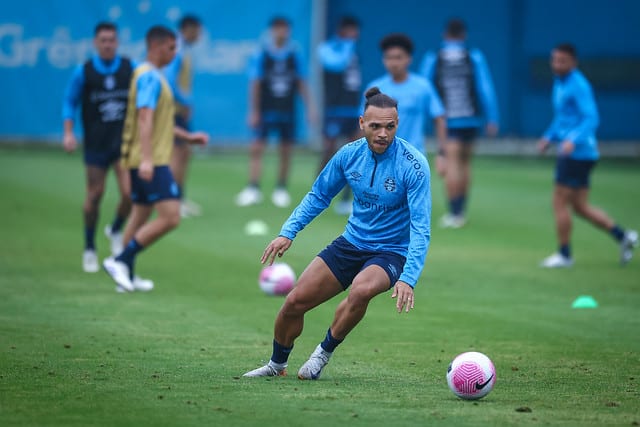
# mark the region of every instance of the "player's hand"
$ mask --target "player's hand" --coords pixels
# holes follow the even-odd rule
[[[537,149],[540,154],[543,154],[548,148],[550,144],[550,141],[546,139],[542,138],[544,139],[540,139],[537,143]]]
[[[444,178],[446,171],[447,160],[445,154],[441,152],[439,152],[436,157],[436,171],[437,173],[440,177]]]
[[[255,111],[251,111],[247,119],[247,123],[249,127],[253,129],[258,127],[257,126],[260,124],[261,118],[260,112]]]
[[[571,141],[570,140],[566,140],[562,142],[560,149],[562,155],[568,156],[573,152],[575,148],[575,144]]]
[[[77,141],[74,134],[72,133],[65,133],[63,139],[63,147],[66,152],[70,153],[74,151],[76,151],[75,150],[77,146]]]
[[[292,243],[292,240],[282,236],[279,236],[272,241],[265,249],[261,258],[261,263],[267,263],[272,266],[276,256],[282,257],[284,253],[288,250]]]
[[[192,132],[191,134],[190,132],[190,137],[189,142],[192,144],[199,145],[203,145],[201,146],[207,145],[209,140],[209,136],[208,133],[204,132]]]
[[[487,136],[492,137],[496,137],[498,134],[499,128],[497,124],[493,123],[487,123],[485,131],[486,131]]]
[[[394,288],[391,298],[397,298],[396,306],[398,313],[401,313],[404,308],[407,313],[409,310],[414,308],[414,293],[413,288],[406,283],[402,281],[397,281]]]
[[[154,173],[154,167],[153,162],[143,160],[140,164],[138,170],[138,174],[141,179],[145,181],[152,181]]]

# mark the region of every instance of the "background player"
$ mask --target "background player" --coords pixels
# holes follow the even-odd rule
[[[595,133],[600,119],[590,83],[577,68],[577,58],[575,46],[568,44],[560,44],[551,51],[551,67],[555,77],[552,96],[554,111],[553,121],[538,144],[539,149],[542,153],[552,143],[558,144],[558,157],[556,167],[553,203],[559,247],[557,252],[543,260],[541,266],[549,268],[568,267],[573,266],[573,259],[571,255],[570,238],[572,222],[570,209],[596,226],[610,233],[620,245],[620,263],[625,264],[631,259],[634,247],[638,245],[638,233],[633,230],[625,230],[618,225],[603,211],[591,205],[588,199],[591,173],[597,162],[599,155]]]
[[[390,34],[383,38],[380,43],[383,56],[383,62],[388,74],[373,81],[367,87],[379,87],[382,92],[397,100],[399,121],[397,133],[399,137],[409,141],[422,153],[426,155],[424,132],[425,126],[425,119],[428,115],[433,118],[439,149],[444,147],[446,136],[446,128],[445,111],[437,94],[430,83],[424,78],[409,71],[409,67],[412,61],[413,43],[409,37],[403,34]]]
[[[192,133],[174,125],[174,101],[170,87],[159,69],[169,63],[175,55],[176,35],[169,29],[162,26],[154,26],[146,33],[147,61],[136,68],[132,78],[127,115],[123,137],[122,155],[124,166],[129,169],[131,181],[133,208],[123,236],[128,243],[123,252],[117,256],[105,259],[103,265],[108,274],[113,278],[120,290],[128,291],[139,290],[148,291],[154,286],[151,282],[138,280],[134,274],[135,258],[140,251],[177,226],[180,221],[180,192],[169,167],[174,135],[192,143],[207,144],[208,135],[200,132]],[[154,208],[158,217],[149,221]]]
[[[465,210],[471,179],[471,158],[474,139],[484,126],[488,136],[496,136],[498,131],[498,108],[492,79],[483,54],[477,49],[469,49],[466,45],[466,28],[464,22],[458,19],[452,19],[446,26],[443,43],[439,51],[426,53],[421,68],[421,74],[432,82],[445,106],[447,118],[448,137],[444,152],[440,152],[437,161],[437,170],[444,177],[450,212],[442,217],[440,223],[442,227],[460,228],[466,223]]]
[[[173,60],[163,68],[164,75],[172,89],[176,105],[175,122],[177,126],[187,130],[191,129],[190,121],[193,116],[193,104],[192,95],[193,77],[192,56],[191,47],[199,40],[202,30],[201,20],[193,15],[186,15],[179,21],[179,31],[177,37],[177,52]],[[170,164],[171,171],[180,189],[182,197],[181,210],[181,216],[185,217],[201,215],[202,210],[200,206],[191,200],[186,199],[185,188],[185,183],[189,162],[192,152],[189,142],[176,138]]]
[[[288,295],[276,319],[272,355],[269,364],[246,373],[247,377],[286,375],[287,361],[295,340],[302,332],[305,313],[352,286],[348,295],[339,305],[333,321],[324,340],[298,372],[299,379],[318,379],[322,370],[337,347],[364,316],[371,299],[393,287],[392,298],[397,298],[396,309],[408,311],[414,307],[414,289],[422,270],[430,239],[430,224],[431,202],[429,166],[425,158],[408,142],[395,137],[398,123],[397,102],[374,87],[367,91],[364,112],[359,122],[365,137],[345,146],[333,157],[317,179],[312,188],[282,227],[280,235],[267,246],[260,261],[271,263],[288,250],[297,234],[326,208],[345,185],[350,185],[354,195],[354,210],[348,221],[345,232],[318,255],[303,272],[296,286]]]
[[[63,144],[65,151],[72,152],[77,148],[77,142],[74,132],[74,125],[78,107],[81,106],[81,115],[84,132],[84,160],[86,172],[86,195],[83,207],[85,244],[82,260],[84,272],[97,272],[99,268],[95,239],[95,235],[99,214],[99,208],[105,188],[106,178],[109,168],[113,168],[118,183],[120,198],[113,222],[104,230],[111,241],[111,253],[119,253],[122,249],[122,227],[131,208],[129,178],[127,173],[119,164],[123,125],[126,113],[128,91],[132,72],[134,65],[131,60],[117,54],[118,42],[116,25],[109,22],[101,22],[95,26],[93,42],[96,52],[87,62],[77,67],[72,76],[65,93],[63,108],[63,123],[64,129]]]
[[[280,163],[276,188],[272,194],[272,202],[279,207],[287,207],[290,203],[290,196],[286,188],[289,172],[292,148],[295,136],[295,96],[298,92],[305,103],[310,121],[315,122],[316,112],[310,100],[309,90],[305,81],[304,63],[297,47],[290,39],[291,27],[289,21],[282,16],[271,19],[269,37],[252,58],[249,71],[249,126],[255,130],[256,136],[250,147],[249,185],[235,198],[238,206],[246,206],[259,203],[263,200],[259,184],[262,166],[262,159],[269,134],[273,131],[278,132],[280,140],[279,152]]]
[[[359,132],[358,120],[360,109],[362,80],[359,60],[356,48],[356,44],[359,37],[359,22],[354,18],[346,15],[340,21],[336,35],[319,46],[318,55],[323,71],[324,106],[323,145],[322,157],[319,170],[322,170],[336,151],[339,137],[343,137],[352,140],[357,139]],[[336,212],[340,214],[351,214],[352,206],[348,187],[344,188],[342,198],[336,206]]]

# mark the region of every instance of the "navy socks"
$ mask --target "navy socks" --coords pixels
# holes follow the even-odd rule
[[[339,344],[343,342],[343,340],[341,340],[337,339],[332,336],[330,328],[329,328],[327,332],[326,336],[323,342],[320,344],[323,350],[327,352],[332,353]]]

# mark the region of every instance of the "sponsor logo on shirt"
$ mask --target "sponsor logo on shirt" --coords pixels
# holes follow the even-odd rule
[[[350,173],[350,177],[355,181],[360,181],[362,177],[362,176],[359,172],[355,171]]]
[[[416,174],[419,179],[423,179],[424,178],[426,174],[422,169],[422,165],[418,157],[413,155],[409,150],[405,149],[402,154],[404,158],[410,162],[410,167],[416,171]]]

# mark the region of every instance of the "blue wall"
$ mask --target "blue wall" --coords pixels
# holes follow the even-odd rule
[[[470,45],[481,49],[485,54],[494,78],[502,117],[501,130],[503,135],[538,136],[548,124],[552,115],[550,100],[551,75],[543,86],[532,83],[531,63],[534,59],[546,61],[551,48],[558,42],[568,41],[577,45],[581,59],[585,61],[620,57],[640,62],[640,1],[634,0],[493,0],[474,1],[470,0],[424,1],[397,0],[391,3],[381,0],[367,0],[365,9],[360,0],[330,0],[329,23],[335,23],[343,13],[358,16],[362,23],[361,53],[363,58],[365,82],[384,73],[377,44],[386,33],[398,31],[405,32],[413,38],[416,48],[413,67],[416,72],[426,50],[438,48],[444,23],[452,17],[460,17],[467,22]],[[640,73],[624,84],[614,89],[605,89],[594,83],[601,116],[601,124],[598,134],[601,139],[640,139]]]
[[[182,13],[195,13],[203,19],[206,29],[203,39],[197,46],[194,60],[195,74],[195,102],[194,123],[196,127],[209,131],[216,140],[226,139],[245,140],[251,136],[246,126],[247,94],[246,66],[248,57],[255,48],[272,15],[279,14],[287,16],[294,22],[293,36],[304,48],[310,44],[309,18],[311,14],[311,1],[273,0],[266,2],[251,0],[235,0],[231,3],[222,0],[183,2],[172,0],[116,0],[112,1],[88,0],[23,0],[19,2],[5,2],[0,20],[0,80],[5,98],[0,115],[0,137],[16,137],[59,139],[62,131],[61,108],[63,92],[74,67],[88,58],[92,51],[93,28],[99,20],[112,20],[118,24],[120,32],[120,52],[140,60],[144,59],[144,34],[151,25],[162,24],[174,27]]]
[[[143,36],[148,27],[157,22],[172,26],[183,12],[194,12],[203,18],[207,31],[196,52],[195,126],[210,132],[215,140],[246,141],[250,135],[245,123],[247,102],[246,62],[273,14],[285,14],[294,21],[293,34],[308,58],[311,32],[313,0],[237,0],[231,3],[220,0],[183,2],[176,0],[23,0],[19,2],[5,2],[0,20],[0,78],[5,100],[0,108],[0,138],[13,136],[59,139],[61,135],[61,100],[64,88],[74,66],[82,62],[91,54],[92,31],[96,22],[105,19],[115,20],[120,27],[121,51],[137,59],[144,58]],[[640,70],[621,83],[608,85],[593,77],[603,72],[602,60],[623,60],[621,66],[608,67],[622,73],[640,65],[640,0],[424,0],[420,1],[406,0],[327,0],[327,29],[332,32],[334,23],[344,12],[358,16],[363,24],[360,47],[366,82],[384,73],[377,42],[387,33],[397,31],[407,32],[416,43],[415,69],[427,50],[438,48],[444,23],[455,15],[468,22],[470,44],[483,50],[493,73],[501,109],[503,135],[538,136],[549,122],[551,115],[549,95],[551,80],[546,63],[550,48],[559,41],[573,41],[578,47],[586,74],[593,79],[602,120],[598,135],[603,139],[640,139]],[[307,130],[301,119],[301,134]]]

